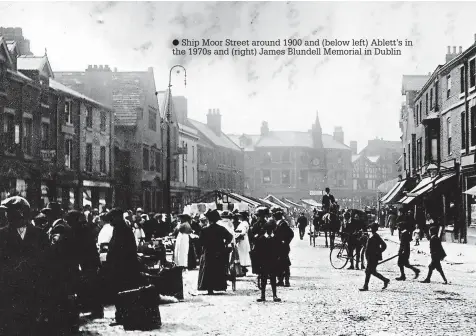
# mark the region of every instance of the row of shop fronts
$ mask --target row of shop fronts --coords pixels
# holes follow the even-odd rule
[[[425,216],[428,212],[433,219],[446,227],[446,233],[444,239],[462,243],[473,242],[472,233],[476,224],[476,169],[474,153],[469,156],[462,156],[460,162],[455,159],[444,162],[438,165],[432,163],[428,164],[413,176],[398,181],[380,200],[380,205],[384,207],[394,206],[398,208],[402,207],[407,210],[411,209],[415,211],[417,219],[425,220]]]

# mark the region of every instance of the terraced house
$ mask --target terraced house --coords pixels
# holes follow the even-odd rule
[[[448,47],[445,63],[436,67],[412,99],[407,115],[400,121],[405,131],[402,137],[402,142],[405,158],[403,167],[407,176],[419,183],[398,202],[410,207],[421,206],[447,226],[446,238],[462,242],[476,242],[473,226],[476,224],[476,162],[475,158],[476,148],[476,34],[474,43],[464,51],[462,47]]]

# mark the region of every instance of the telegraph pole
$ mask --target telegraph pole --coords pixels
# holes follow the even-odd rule
[[[167,216],[166,219],[167,225],[170,229],[171,225],[171,212],[172,214],[171,205],[171,160],[172,156],[171,149],[171,133],[170,126],[172,122],[171,115],[171,111],[170,106],[172,97],[171,92],[172,82],[171,84],[172,76],[172,71],[176,68],[180,68],[184,70],[185,77],[184,82],[186,87],[186,69],[181,65],[175,65],[170,69],[169,74],[168,97],[167,101],[166,122],[167,131],[166,136],[167,137],[166,142],[167,151],[166,156],[166,182],[164,192],[166,211]],[[177,70],[177,73],[180,73],[180,70]]]

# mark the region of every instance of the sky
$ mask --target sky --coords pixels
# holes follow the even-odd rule
[[[189,117],[206,123],[207,109],[218,108],[222,115],[222,128],[224,132],[238,134],[258,134],[262,121],[267,121],[271,130],[285,130],[306,131],[312,128],[317,111],[324,134],[332,134],[335,126],[343,126],[345,141],[356,140],[360,149],[364,147],[369,139],[399,140],[400,132],[398,121],[402,102],[401,89],[403,75],[426,75],[444,62],[447,46],[463,46],[463,50],[474,43],[476,30],[476,3],[464,2],[177,2],[0,2],[0,22],[3,27],[22,27],[24,36],[31,41],[31,49],[35,55],[43,55],[46,49],[53,71],[83,71],[89,64],[108,65],[121,71],[143,71],[150,67],[154,68],[157,90],[165,90],[168,84],[169,70],[172,65],[181,64],[187,68],[187,84],[185,88],[182,73],[172,75],[172,94],[187,96]],[[414,46],[402,48],[400,56],[250,56],[244,57],[222,56],[174,56],[172,41],[176,39],[250,40],[273,40],[290,38],[314,40],[319,39],[364,39],[411,40]]]

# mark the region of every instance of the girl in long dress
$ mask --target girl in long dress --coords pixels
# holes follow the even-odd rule
[[[189,223],[191,218],[188,214],[178,215],[180,222],[177,226],[174,233],[177,234],[175,245],[174,254],[174,263],[179,267],[187,268],[189,263],[188,264],[188,259],[190,244],[190,233],[192,233],[192,229]]]
[[[247,267],[251,266],[250,249],[250,245],[248,235],[249,228],[248,217],[249,216],[247,212],[240,212],[240,223],[235,231],[236,235],[235,234],[237,248],[241,267],[243,268],[243,272],[246,273],[247,271]]]

